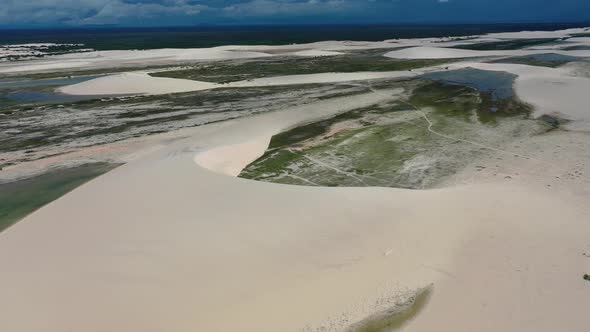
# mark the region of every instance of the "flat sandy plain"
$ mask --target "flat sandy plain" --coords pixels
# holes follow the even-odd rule
[[[292,50],[295,56],[332,56],[352,50],[392,48],[385,56],[398,59],[462,58],[451,63],[409,71],[316,74],[267,77],[225,84],[238,89],[243,87],[360,81],[388,78],[410,78],[424,73],[467,68],[507,72],[517,76],[514,87],[518,98],[534,107],[533,117],[551,115],[568,121],[561,128],[498,147],[474,141],[489,153],[473,162],[483,169],[461,168],[440,187],[424,190],[370,187],[358,188],[297,186],[253,181],[236,177],[245,167],[263,155],[273,135],[301,125],[401,96],[398,89],[374,89],[363,93],[317,101],[284,109],[182,130],[182,139],[144,146],[131,161],[52,202],[0,234],[0,308],[3,329],[16,332],[109,331],[392,331],[589,331],[590,284],[583,276],[590,271],[590,127],[588,66],[583,60],[590,51],[568,51],[553,45],[495,52],[444,47],[536,38],[569,38],[566,46],[590,44],[584,29],[553,32],[528,32],[479,36],[464,40],[403,40],[379,42],[329,42],[279,47],[230,47],[203,50],[76,53],[17,64],[0,64],[0,72],[9,73],[56,68],[105,68],[149,62],[188,60],[212,61],[230,57],[273,57]],[[61,88],[63,93],[80,95],[120,93],[158,94],[215,88],[217,84],[174,78],[159,78],[137,71],[112,75]],[[553,52],[583,59],[556,68],[486,61],[494,57],[514,57]],[[369,328],[383,317],[391,318],[384,328]],[[394,318],[409,308],[415,312],[401,321]]]

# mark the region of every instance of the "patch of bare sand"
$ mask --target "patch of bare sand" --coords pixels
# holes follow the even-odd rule
[[[162,94],[175,93],[213,89],[219,85],[212,83],[181,79],[154,77],[150,76],[146,73],[132,72],[97,78],[87,81],[59,88],[58,91],[65,94],[74,95],[111,95]]]

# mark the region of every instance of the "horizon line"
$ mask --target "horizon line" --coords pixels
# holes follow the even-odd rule
[[[506,22],[463,22],[459,23],[443,22],[406,22],[402,23],[386,22],[365,22],[343,23],[225,23],[221,24],[215,23],[191,24],[167,25],[135,25],[113,24],[87,25],[40,25],[28,26],[8,25],[4,26],[0,25],[0,30],[60,30],[105,29],[112,29],[116,28],[123,29],[156,29],[179,28],[203,28],[214,27],[221,28],[225,27],[229,28],[234,27],[260,27],[271,26],[294,27],[336,27],[369,26],[436,26],[483,26],[506,25],[570,25],[582,27],[590,26],[590,21],[510,21]]]

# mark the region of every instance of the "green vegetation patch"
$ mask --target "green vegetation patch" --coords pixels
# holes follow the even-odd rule
[[[295,145],[306,140],[326,133],[333,124],[349,119],[357,119],[363,117],[362,113],[366,111],[371,111],[378,108],[372,107],[374,108],[363,108],[347,112],[328,119],[300,126],[276,135],[272,138],[268,148],[272,149]]]
[[[0,232],[4,230],[34,211],[64,195],[84,183],[119,166],[118,164],[102,163],[94,163],[71,168],[57,170],[31,178],[8,183],[0,184]]]
[[[220,83],[227,83],[236,81],[247,80],[264,77],[335,72],[388,71],[408,70],[448,63],[450,60],[400,60],[387,58],[381,53],[361,53],[340,55],[336,56],[307,58],[308,57],[284,57],[276,59],[252,60],[228,61],[197,65],[191,68],[173,71],[166,71],[149,74],[156,77],[168,77]]]
[[[515,57],[511,57],[493,61],[495,63],[505,63],[522,64],[526,65],[535,66],[555,68],[571,62],[582,60],[577,57],[551,53],[546,53],[544,54],[536,54],[532,55]]]
[[[446,71],[423,75],[423,77],[434,82],[415,90],[410,102],[423,108],[429,105],[434,106],[438,112],[444,112],[450,115],[463,115],[464,120],[469,120],[474,110],[479,121],[483,123],[495,124],[498,118],[516,115],[528,115],[532,110],[531,106],[520,101],[515,94],[513,86],[516,76],[508,73],[469,69]]]
[[[7,79],[51,79],[68,78],[82,76],[95,76],[127,72],[131,70],[156,70],[168,68],[171,66],[169,65],[158,65],[150,66],[140,65],[140,66],[99,69],[58,69],[54,72],[28,73],[20,74],[22,73],[14,74],[0,74],[0,79],[6,78]]]
[[[472,122],[474,111],[479,122],[487,124],[495,124],[499,118],[516,115],[527,115],[532,111],[532,107],[520,101],[514,97],[504,98],[499,99],[494,97],[491,92],[481,93],[471,87],[435,82],[417,88],[410,99],[410,103],[417,107],[433,107],[435,111],[451,117],[460,118],[468,122]]]
[[[590,37],[590,32],[581,32],[583,33],[579,33],[571,34],[572,37]]]
[[[521,39],[501,41],[489,42],[478,43],[465,45],[459,45],[451,48],[473,50],[516,50],[539,45],[551,43],[555,42],[559,40],[558,38],[540,38],[536,39]]]
[[[428,302],[432,292],[431,287],[429,287],[421,290],[404,302],[386,311],[370,317],[358,323],[354,324],[345,331],[350,332],[387,332],[396,331],[405,325],[410,321],[415,318],[426,305]]]
[[[436,111],[449,116],[453,116],[462,118],[466,121],[470,121],[472,115],[472,111],[480,108],[481,104],[479,94],[472,88],[459,85],[454,85],[436,82],[432,82],[416,89],[408,102],[416,108],[433,107]]]
[[[563,50],[568,51],[585,50],[590,50],[590,45],[574,45],[572,46],[564,47]]]
[[[528,119],[529,106],[518,101],[514,96],[503,98],[489,91],[481,92],[472,87],[421,79],[411,81],[391,83],[396,87],[402,87],[411,94],[408,99],[393,100],[382,104],[355,110],[327,119],[300,126],[274,136],[266,153],[243,170],[240,177],[256,180],[288,184],[320,186],[374,186],[419,189],[433,187],[465,166],[487,150],[482,145],[497,146],[506,140],[525,135],[546,132],[548,125],[542,121]]]
[[[410,109],[406,105],[394,104],[354,110],[329,119],[295,128],[274,136],[271,141],[269,150],[261,157],[244,170],[240,176],[246,178],[291,184],[334,186],[346,184],[350,186],[361,186],[366,185],[385,186],[391,181],[373,173],[400,166],[400,161],[411,156],[412,152],[400,149],[396,143],[387,139],[397,135],[418,136],[427,134],[424,126],[406,125],[399,123],[388,125],[381,124],[392,120],[388,114],[405,112]],[[348,123],[354,127],[329,135],[328,131],[334,126]],[[329,164],[347,164],[344,168],[333,167]],[[320,160],[333,159],[327,162]]]

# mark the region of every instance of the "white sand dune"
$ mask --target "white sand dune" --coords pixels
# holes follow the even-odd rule
[[[58,70],[63,69],[80,68],[92,66],[92,62],[78,60],[65,62],[63,61],[55,61],[51,61],[35,62],[31,61],[27,61],[25,65],[21,64],[15,65],[11,62],[7,62],[0,65],[0,73],[7,73],[18,74],[26,72],[38,72]]]
[[[152,77],[146,72],[130,72],[122,74],[116,74],[87,81],[59,88],[59,92],[72,95],[98,95],[121,94],[149,94],[153,95],[194,91],[217,88],[235,88],[269,86],[331,83],[362,81],[387,78],[391,79],[413,77],[424,73],[442,70],[448,66],[433,66],[407,71],[371,72],[331,73],[323,73],[266,77],[220,84],[184,79],[179,79]]]
[[[427,47],[436,46],[443,47],[498,40],[529,38],[559,38],[568,37],[573,34],[586,32],[586,29],[569,29],[560,31],[520,32],[491,34],[480,36],[470,40],[455,40],[451,38],[401,39],[376,42],[360,41],[326,41],[304,44],[298,44],[275,46],[264,45],[244,46],[225,46],[195,49],[164,49],[109,51],[99,51],[75,53],[53,56],[49,56],[43,59],[23,62],[10,62],[0,63],[0,74],[15,74],[40,71],[49,72],[64,69],[74,70],[112,68],[117,67],[137,67],[197,61],[213,61],[233,59],[247,59],[274,56],[264,52],[269,49],[290,51],[299,56],[324,56],[335,55],[339,52],[346,51],[403,47]],[[447,58],[449,55],[439,55],[434,58]]]
[[[73,95],[119,95],[142,94],[163,94],[212,89],[219,85],[212,83],[179,79],[156,77],[149,76],[147,73],[138,73],[130,72],[98,78],[68,86],[62,87],[57,90],[62,93]]]
[[[71,95],[117,95],[148,94],[152,95],[204,90],[221,87],[230,88],[306,84],[321,83],[333,83],[375,79],[386,78],[399,78],[415,76],[418,72],[409,72],[367,72],[345,73],[329,73],[280,76],[255,79],[244,81],[239,81],[226,84],[217,84],[192,80],[154,77],[142,72],[132,72],[107,76],[59,88],[59,92]]]
[[[194,61],[214,61],[236,59],[244,59],[266,57],[272,56],[272,55],[260,52],[234,50],[229,46],[201,49],[166,49],[144,50],[104,51],[98,51],[78,53],[72,53],[54,56],[50,56],[45,59],[39,60],[33,60],[25,62],[10,62],[0,64],[0,73],[7,74],[13,74],[26,72],[45,71],[50,71],[58,69],[69,69],[73,70],[90,69],[98,69],[120,67],[140,67],[152,65],[158,65]]]
[[[262,45],[246,46],[228,46],[194,49],[164,49],[84,52],[52,56],[37,60],[31,60],[24,62],[6,62],[0,64],[0,74],[15,74],[40,71],[49,72],[64,69],[74,70],[122,67],[133,67],[197,61],[212,61],[234,59],[244,59],[274,56],[264,51],[270,49],[276,50],[281,49],[286,51],[293,50],[295,55],[302,56],[325,56],[336,55],[340,51],[345,51],[418,46],[451,46],[497,40],[527,38],[558,38],[567,37],[572,34],[585,32],[585,29],[570,29],[561,31],[541,32],[504,33],[479,36],[471,40],[464,41],[447,38],[401,39],[376,42],[358,41],[326,41],[304,44],[298,44],[275,46]]]
[[[218,87],[243,87],[343,82],[387,78],[411,77],[428,71],[441,70],[443,66],[436,66],[412,71],[385,72],[324,73],[260,78],[221,85],[210,83],[179,79],[169,79],[152,77],[144,72],[138,72],[113,75],[61,88],[60,92],[73,95],[143,94],[164,94],[178,92],[196,91]],[[93,52],[82,54],[69,54],[62,57],[75,59],[80,66],[95,65],[101,61],[105,64],[127,64],[145,61],[181,61],[213,59],[218,60],[224,59],[249,58],[282,54],[281,50],[293,55],[304,56],[331,56],[343,53],[326,49],[341,50],[391,46],[395,44],[409,46],[433,44],[434,40],[420,39],[385,42],[323,42],[299,45],[276,46],[272,49],[268,46],[242,46],[238,48],[230,46],[207,49],[132,51]],[[530,55],[550,52],[554,53],[585,58],[590,57],[590,50],[564,51],[560,49],[533,49],[498,51],[481,51],[429,46],[418,46],[393,50],[384,55],[396,59],[458,59]],[[464,41],[445,41],[439,44],[443,46],[479,42],[479,39]],[[585,45],[589,38],[577,37],[572,45]],[[51,67],[53,63],[38,63],[31,66],[39,66],[39,70]],[[558,33],[564,36],[581,30],[567,30]],[[466,66],[470,63],[462,62],[453,67]],[[56,64],[56,66],[67,66],[67,62]],[[480,40],[488,40],[491,38],[483,36]]]
[[[412,191],[382,188],[315,188],[259,183],[215,173],[233,174],[263,151],[269,136],[293,125],[381,101],[385,93],[375,93],[331,100],[229,122],[196,128],[191,138],[119,168],[87,184],[38,211],[5,232],[0,236],[0,306],[3,327],[12,331],[35,332],[128,330],[132,331],[338,331],[385,306],[393,306],[403,292],[433,284],[433,298],[404,331],[432,331],[441,329],[456,331],[586,331],[589,323],[586,308],[590,307],[590,289],[581,276],[590,266],[590,260],[581,254],[588,249],[588,211],[580,202],[588,201],[588,193],[551,192],[526,185],[489,184],[425,191]],[[211,170],[196,167],[194,159]]]
[[[270,141],[272,135],[268,135],[252,139],[244,142],[217,147],[198,154],[194,159],[195,163],[206,169],[212,170],[218,173],[230,176],[238,176],[243,168],[263,155]],[[229,159],[228,156],[234,156]]]
[[[345,53],[332,51],[316,50],[303,50],[305,51],[300,51],[293,53],[293,55],[305,57],[315,57],[332,56],[341,55]]]
[[[80,70],[85,69],[98,69],[120,67],[138,67],[164,65],[189,62],[260,58],[274,56],[263,52],[271,46],[222,46],[218,47],[197,49],[167,49],[133,50],[97,51],[90,52],[74,53],[46,57],[40,60],[32,60],[24,62],[8,62],[0,64],[0,74],[17,74],[26,72],[49,71],[60,69]],[[334,56],[342,53],[329,50],[317,49],[308,49],[308,50],[291,52],[296,56]],[[273,49],[283,48],[287,51],[294,49],[309,48],[305,45],[272,46]]]
[[[266,86],[348,82],[377,79],[414,77],[421,74],[446,69],[457,69],[471,67],[475,67],[486,70],[507,71],[523,77],[518,81],[535,78],[530,85],[543,84],[549,84],[547,93],[551,94],[559,91],[550,87],[555,84],[556,80],[569,81],[579,89],[585,89],[588,79],[584,78],[574,78],[566,70],[541,67],[511,64],[488,64],[465,61],[447,65],[429,67],[408,71],[376,72],[324,73],[267,77],[229,83],[220,85],[212,83],[189,80],[153,77],[144,72],[133,72],[103,77],[60,88],[60,92],[73,95],[141,94],[163,94],[179,92],[195,91],[219,87],[232,88]],[[448,55],[456,51],[465,51],[440,48],[435,48],[435,52],[430,52],[427,47],[416,49],[407,49],[395,52],[409,51],[402,56],[419,57],[426,54],[431,57],[435,57],[437,51],[441,50],[440,55]],[[532,97],[522,96],[528,101],[542,108],[542,102],[536,103]],[[555,100],[559,104],[572,98],[561,98],[557,92]],[[571,107],[579,109],[583,101],[577,103],[570,103]],[[481,56],[480,51],[466,51],[470,53],[475,52]],[[542,112],[551,113],[544,108]],[[453,59],[457,56],[449,56]],[[516,89],[520,90],[518,84]],[[571,113],[576,111],[567,111]]]

